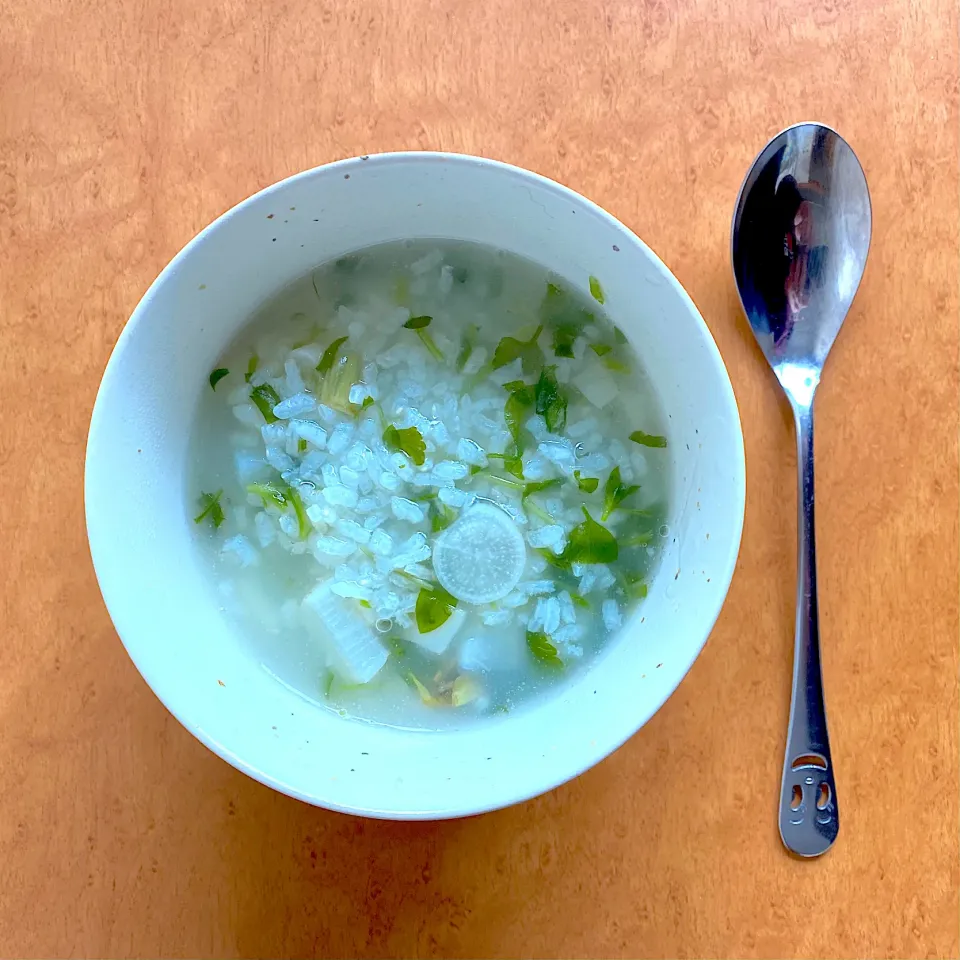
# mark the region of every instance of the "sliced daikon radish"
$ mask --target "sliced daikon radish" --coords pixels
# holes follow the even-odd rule
[[[409,632],[409,639],[424,649],[434,654],[442,654],[447,649],[466,618],[466,613],[457,607],[443,624],[434,630],[422,634],[415,626]]]
[[[617,386],[610,374],[600,362],[593,362],[581,373],[573,378],[573,383],[583,394],[590,403],[599,408],[603,408],[618,396],[619,391]]]
[[[441,585],[452,595],[462,601],[475,604],[483,604],[501,599],[513,589],[521,577],[526,559],[525,544],[517,526],[504,511],[490,504],[474,504],[460,519],[441,533],[434,544],[433,557],[434,570]]]
[[[387,662],[388,654],[375,634],[354,609],[355,604],[332,593],[328,584],[324,583],[313,589],[301,602],[301,619],[314,637],[324,645],[330,667],[340,678],[349,683],[362,684],[369,682]]]

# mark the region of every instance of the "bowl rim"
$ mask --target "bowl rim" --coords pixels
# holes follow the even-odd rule
[[[437,151],[395,151],[354,156],[318,165],[281,179],[253,193],[223,212],[196,234],[166,264],[136,304],[111,351],[96,394],[85,446],[84,483],[85,524],[93,568],[108,614],[126,652],[155,696],[178,722],[212,752],[249,777],[281,793],[310,804],[338,812],[385,820],[442,820],[476,815],[504,808],[534,798],[573,780],[614,753],[658,712],[687,675],[709,639],[730,589],[741,545],[746,503],[746,473],[744,439],[738,405],[730,377],[713,335],[688,292],[651,247],[611,213],[570,187],[523,167],[478,155]],[[537,183],[584,207],[632,240],[689,310],[716,372],[722,402],[730,417],[735,448],[730,452],[733,474],[735,519],[727,551],[713,578],[718,587],[714,606],[703,617],[703,635],[690,649],[689,657],[677,661],[676,681],[666,684],[664,695],[647,700],[647,708],[622,726],[622,731],[599,745],[590,758],[569,768],[531,780],[523,790],[505,790],[503,798],[476,805],[466,801],[455,808],[429,811],[380,809],[340,803],[307,792],[255,766],[193,722],[181,701],[176,707],[163,682],[158,683],[114,622],[106,564],[94,546],[96,521],[87,492],[92,482],[91,449],[105,415],[103,398],[120,365],[126,345],[149,308],[156,291],[205,238],[248,207],[298,181],[306,181],[338,171],[348,171],[360,164],[379,165],[410,162],[425,164],[455,164],[490,168]]]

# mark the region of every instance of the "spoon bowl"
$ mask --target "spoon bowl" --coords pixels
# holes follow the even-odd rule
[[[731,237],[733,269],[741,303],[756,339],[790,401],[797,429],[799,474],[797,604],[793,688],[780,800],[779,829],[785,846],[798,856],[811,857],[824,853],[835,841],[839,828],[838,804],[827,729],[820,661],[815,552],[813,428],[813,401],[827,356],[852,303],[864,270],[871,236],[871,207],[865,175],[852,149],[834,130],[820,124],[802,123],[782,131],[764,147],[745,178],[735,208]]]

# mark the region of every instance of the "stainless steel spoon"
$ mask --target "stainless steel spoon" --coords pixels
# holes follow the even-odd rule
[[[782,841],[791,852],[804,857],[819,856],[831,847],[839,831],[838,803],[825,713],[820,660],[815,556],[813,402],[824,363],[853,299],[865,266],[871,235],[871,205],[864,173],[851,147],[831,128],[805,122],[782,131],[761,151],[746,177],[737,200],[732,227],[732,260],[740,300],[755,337],[792,405],[798,437],[799,507],[798,583],[793,688],[780,800],[779,824]]]

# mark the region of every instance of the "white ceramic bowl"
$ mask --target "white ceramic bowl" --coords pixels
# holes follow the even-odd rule
[[[190,732],[240,770],[285,793],[334,810],[390,818],[442,818],[478,813],[532,797],[577,775],[613,751],[642,726],[675,689],[702,648],[721,608],[734,569],[744,514],[744,452],[736,401],[717,347],[692,301],[659,259],[626,227],[582,196],[528,171],[483,159],[445,154],[405,153],[347,160],[310,170],[265,189],[220,217],[185,247],[154,282],[131,316],[108,363],[93,412],[86,457],[85,492],[89,544],[104,600],[130,656],[158,697]],[[365,246],[395,238],[457,238],[489,244],[529,257],[583,287],[590,273],[602,278],[608,311],[642,356],[667,415],[673,485],[670,525],[676,537],[640,610],[596,662],[554,696],[508,715],[453,732],[410,732],[345,720],[283,686],[262,668],[219,612],[213,587],[195,546],[186,487],[188,439],[201,392],[216,358],[262,301],[316,265]]]

